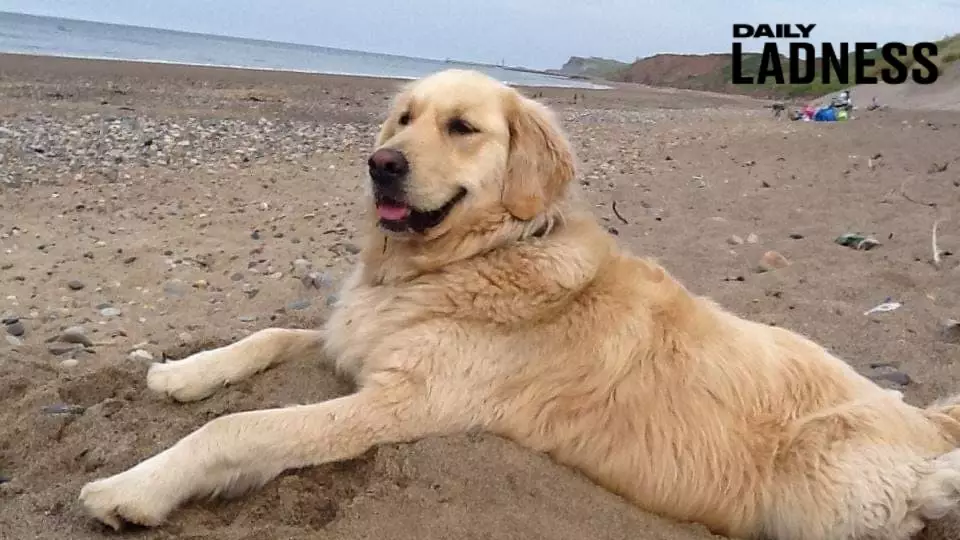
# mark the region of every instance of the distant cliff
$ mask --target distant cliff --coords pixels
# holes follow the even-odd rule
[[[732,56],[728,53],[711,54],[659,54],[637,60],[629,64],[602,58],[571,57],[561,69],[554,71],[563,75],[597,78],[618,82],[628,82],[656,86],[738,94],[745,94],[780,99],[819,97],[839,90],[847,86],[837,82],[834,76],[829,84],[822,83],[820,75],[825,67],[822,59],[817,59],[813,68],[817,76],[813,83],[789,83],[777,85],[770,79],[763,84],[733,85],[733,67]],[[960,33],[937,41],[939,55],[935,62],[941,70],[952,64],[956,65],[960,59]],[[741,75],[754,78],[759,71],[762,58],[760,54],[748,53],[741,56]],[[877,60],[876,66],[868,74],[875,73],[886,64],[879,56],[879,51],[874,51],[867,55]],[[913,61],[909,54],[901,59],[908,65]],[[850,62],[850,78],[852,83],[854,63]],[[782,66],[787,69],[787,59],[781,57]]]
[[[629,66],[630,64],[611,59],[596,57],[581,57],[573,56],[558,70],[550,70],[551,72],[574,77],[583,77],[608,79],[620,70]]]

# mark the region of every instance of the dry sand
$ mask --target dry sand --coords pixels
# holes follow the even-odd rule
[[[269,325],[313,326],[323,320],[337,283],[356,258],[356,221],[366,153],[396,81],[121,63],[0,56],[0,312],[6,320],[0,337],[0,539],[88,539],[118,537],[84,517],[75,500],[82,483],[126,469],[222,413],[326,399],[349,390],[311,358],[277,368],[198,404],[176,405],[144,391],[146,363],[228,342]],[[801,331],[919,404],[960,389],[960,330],[945,327],[944,319],[960,319],[960,272],[954,252],[960,248],[960,114],[947,112],[865,111],[854,121],[829,125],[775,120],[762,103],[743,98],[624,86],[615,90],[529,89],[560,111],[582,160],[581,180],[598,216],[634,251],[660,259],[694,291],[710,295],[743,316]],[[189,504],[158,530],[128,530],[123,538],[256,539],[709,539],[702,529],[650,516],[542,457],[490,436],[466,435],[374,449],[353,462],[292,472],[240,500]],[[839,246],[833,239],[847,231],[873,235],[882,245],[868,251]],[[755,270],[768,249],[784,255],[791,265],[768,273]],[[74,348],[55,339],[79,325],[94,345]],[[939,228],[940,268],[932,266],[931,226],[948,217]],[[889,298],[903,304],[895,311],[870,315],[863,312]]]

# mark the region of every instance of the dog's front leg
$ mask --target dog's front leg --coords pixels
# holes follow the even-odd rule
[[[194,401],[206,398],[225,385],[238,382],[272,366],[300,357],[319,353],[323,343],[323,335],[320,331],[295,329],[267,328],[256,332],[234,343],[214,349],[199,352],[184,359],[151,365],[147,375],[147,385],[153,391],[167,395],[180,402]]]
[[[391,388],[363,389],[358,393],[312,405],[237,413],[215,419],[166,450],[117,475],[86,484],[80,494],[80,502],[92,516],[118,530],[122,520],[153,527],[162,522],[170,512],[189,499],[206,496],[233,494],[262,485],[286,469],[317,465],[356,457],[378,444],[413,440],[437,431],[440,425],[428,416],[428,409],[415,389],[405,385]]]

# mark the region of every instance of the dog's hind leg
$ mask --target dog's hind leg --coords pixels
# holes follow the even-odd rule
[[[797,421],[777,455],[764,509],[764,533],[779,540],[909,540],[924,528],[928,521],[944,515],[960,503],[960,454],[936,422],[930,421],[923,410],[897,404],[881,401],[852,403]]]
[[[279,363],[298,357],[321,354],[323,335],[321,331],[294,329],[271,328],[258,331],[230,345],[197,353],[182,360],[152,364],[147,375],[147,385],[153,391],[167,395],[178,401],[184,402],[204,399],[226,385],[240,381]]]
[[[261,486],[285,470],[317,465],[354,458],[378,444],[408,441],[440,432],[443,424],[431,415],[424,394],[403,380],[361,389],[358,393],[316,404],[237,413],[215,419],[166,450],[119,474],[87,484],[80,493],[80,501],[89,514],[115,528],[119,528],[122,520],[148,526],[159,525],[172,510],[190,499],[208,496],[233,495]]]

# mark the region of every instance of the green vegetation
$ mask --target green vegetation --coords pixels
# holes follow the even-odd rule
[[[586,77],[610,78],[617,72],[630,64],[611,59],[599,57],[571,57],[558,72],[562,74],[567,75]]]

